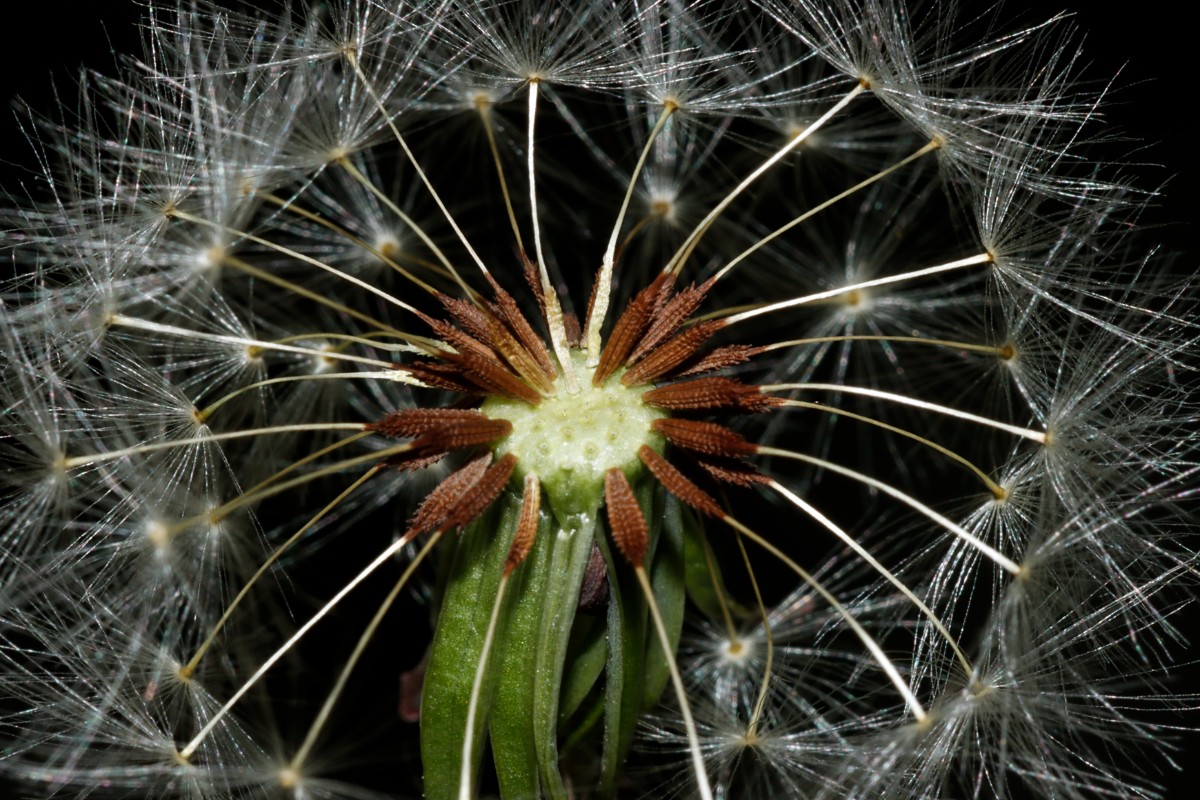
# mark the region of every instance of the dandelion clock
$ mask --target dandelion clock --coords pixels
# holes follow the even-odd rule
[[[12,796],[44,798],[810,798],[1164,797],[1180,765],[1190,697],[1181,620],[1195,577],[1190,500],[1197,485],[1194,268],[1154,242],[1162,181],[1106,115],[1119,91],[1096,78],[1072,18],[892,0],[448,0],[410,3],[345,0],[257,9],[199,2],[138,8],[139,25],[52,94],[16,106],[0,228],[7,273],[0,287],[0,775]]]

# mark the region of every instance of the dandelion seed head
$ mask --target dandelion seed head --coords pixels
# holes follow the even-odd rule
[[[863,0],[637,0],[622,3],[492,0],[391,4],[353,0],[240,14],[205,1],[146,9],[144,55],[81,78],[78,103],[27,124],[40,179],[10,190],[0,215],[14,275],[0,290],[0,777],[63,797],[299,798],[619,796],[864,798],[1153,796],[1179,649],[1177,619],[1196,569],[1186,508],[1198,478],[1194,276],[1136,231],[1147,192],[1107,155],[1106,90],[1087,82],[1070,22],[1060,16],[1011,29],[994,12],[964,20],[952,5]]]

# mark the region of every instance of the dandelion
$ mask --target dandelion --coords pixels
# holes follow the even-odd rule
[[[1168,747],[1160,713],[1182,703],[1165,684],[1182,640],[1173,623],[1195,569],[1180,505],[1196,488],[1195,311],[1186,272],[1131,233],[1149,195],[1096,155],[1102,98],[1079,86],[1078,54],[1062,17],[999,34],[994,20],[958,23],[947,9],[874,0],[381,3],[350,0],[253,16],[202,3],[148,9],[144,56],[83,81],[78,113],[28,120],[42,180],[8,190],[4,244],[18,272],[0,294],[4,480],[0,522],[0,773],[27,792],[56,797],[305,798],[830,797],[1155,796],[1145,756]]]

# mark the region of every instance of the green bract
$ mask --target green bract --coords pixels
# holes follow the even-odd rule
[[[495,648],[489,659],[481,714],[490,724],[476,728],[475,771],[488,733],[503,796],[566,798],[561,771],[566,764],[576,780],[597,780],[602,796],[611,795],[640,716],[655,704],[668,678],[667,666],[649,620],[646,601],[628,568],[613,552],[597,519],[602,492],[582,484],[571,496],[593,498],[590,510],[566,514],[542,510],[535,545],[506,593]],[[497,590],[519,512],[521,494],[508,491],[489,513],[445,545],[438,622],[424,687],[421,719],[426,798],[456,798],[460,783],[462,740],[470,693],[481,654],[482,637]],[[638,495],[652,530],[648,569],[671,639],[677,642],[683,622],[686,575],[698,579],[700,591],[711,588],[707,572],[684,569],[684,551],[702,547],[698,522],[673,499],[643,479]],[[609,586],[606,602],[577,614],[580,592],[593,548],[600,551]]]

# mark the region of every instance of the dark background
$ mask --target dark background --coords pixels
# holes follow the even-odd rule
[[[1117,129],[1141,143],[1128,145],[1144,174],[1143,187],[1165,186],[1165,196],[1147,220],[1168,226],[1159,231],[1165,244],[1195,253],[1190,241],[1200,204],[1194,182],[1200,177],[1193,148],[1198,127],[1187,119],[1198,111],[1186,102],[1194,96],[1194,52],[1198,45],[1193,27],[1173,12],[1179,6],[1167,0],[1144,0],[1135,4],[1137,13],[1112,13],[1101,10],[1097,4],[1030,0],[1006,3],[997,14],[1002,20],[1015,19],[1012,25],[1033,24],[1060,10],[1072,14],[1083,34],[1084,61],[1090,64],[1087,74],[1102,84],[1113,80],[1105,117]],[[0,49],[0,100],[6,105],[19,96],[35,108],[46,109],[52,101],[51,77],[65,100],[71,103],[76,72],[81,65],[107,72],[115,62],[112,52],[139,53],[138,21],[145,5],[125,0],[70,5],[53,1],[22,3],[25,22],[4,32],[5,44]],[[6,177],[12,174],[12,164],[29,164],[31,152],[5,111],[0,118],[0,166]],[[966,10],[985,9],[993,4],[976,0],[964,4]]]
[[[1144,219],[1158,228],[1158,238],[1168,247],[1186,254],[1185,265],[1194,261],[1197,251],[1192,239],[1198,217],[1197,166],[1193,144],[1198,138],[1194,115],[1194,52],[1193,28],[1173,11],[1179,5],[1161,0],[1143,0],[1127,13],[1108,13],[1091,4],[1074,6],[1036,0],[1030,3],[1010,2],[998,15],[1030,24],[1058,10],[1073,12],[1080,28],[1086,32],[1083,42],[1089,76],[1103,83],[1116,75],[1105,119],[1132,141],[1118,146],[1114,153],[1131,153],[1143,187],[1163,186],[1163,196]],[[0,179],[10,192],[33,160],[33,152],[18,129],[12,109],[18,97],[36,109],[50,110],[56,93],[67,103],[74,103],[76,75],[81,65],[111,73],[115,52],[136,53],[140,49],[137,22],[145,7],[132,2],[114,0],[80,5],[58,2],[22,3],[24,23],[9,23],[0,52]],[[1195,798],[1200,777],[1200,734],[1190,733],[1178,735],[1180,774],[1163,776],[1171,786],[1170,798]],[[1192,665],[1181,668],[1174,690],[1180,694],[1195,693],[1200,669]],[[1200,613],[1191,609],[1182,625],[1200,648]],[[0,797],[8,794],[0,782]]]

